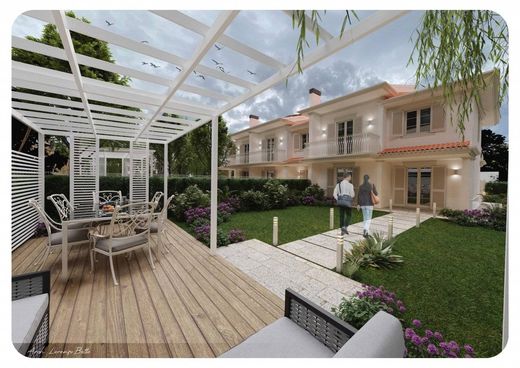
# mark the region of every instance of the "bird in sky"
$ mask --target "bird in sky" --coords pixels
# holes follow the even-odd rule
[[[246,71],[251,75],[256,75],[256,73],[249,70]]]
[[[107,20],[105,20],[106,24],[109,26],[111,26],[115,24],[115,23],[112,22],[112,23]]]
[[[215,59],[211,59],[215,64],[215,65],[219,66],[217,65],[223,65],[223,63],[221,62],[216,61]]]
[[[218,46],[217,44],[214,45],[215,47],[218,51],[222,50],[223,47],[222,46]]]
[[[143,43],[148,44],[149,42],[145,40],[141,41],[141,43]]]
[[[200,74],[198,75],[196,76],[202,79],[205,80],[205,78],[202,74]]]
[[[196,75],[197,75],[197,74],[196,70],[191,71]]]
[[[175,68],[180,72],[182,71],[182,69],[176,66]]]
[[[155,64],[151,62],[150,61],[150,66],[151,66],[155,68],[159,68],[160,66]]]
[[[142,61],[142,65],[147,65],[150,63]]]
[[[220,71],[225,73],[225,69],[221,66],[217,66],[217,67]]]

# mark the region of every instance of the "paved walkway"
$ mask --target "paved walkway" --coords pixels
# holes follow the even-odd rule
[[[361,284],[332,271],[273,246],[258,240],[254,239],[217,248],[217,253],[242,271],[250,276],[283,299],[286,288],[290,288],[300,293],[328,311],[333,306],[337,306],[343,297],[353,296],[357,290],[361,290]]]
[[[334,269],[336,265],[336,250],[338,229],[334,229],[323,233],[284,244],[278,247],[282,249],[304,259],[315,263],[329,269]],[[403,232],[416,226],[416,215],[415,211],[399,209],[388,214],[373,219],[371,224],[370,233],[378,232],[386,235],[388,230],[388,223],[390,218],[393,217],[393,236],[398,235]],[[363,229],[363,223],[359,222],[348,226],[349,235],[345,235],[345,240],[344,251],[351,249],[351,244],[362,239]],[[432,213],[421,213],[420,220],[422,222],[432,217]]]

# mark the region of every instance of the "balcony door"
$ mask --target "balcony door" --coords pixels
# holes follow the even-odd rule
[[[352,153],[353,144],[354,122],[353,120],[349,120],[342,122],[338,122],[336,127],[337,131],[336,138],[337,136],[337,154],[339,155],[348,154]]]
[[[249,163],[249,155],[250,147],[249,143],[243,145],[243,148],[242,153],[243,151],[242,163],[247,164]]]
[[[266,161],[271,162],[275,160],[275,138],[268,138],[266,141]]]

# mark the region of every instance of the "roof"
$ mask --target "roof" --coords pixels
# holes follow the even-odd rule
[[[278,117],[272,120],[250,127],[241,130],[230,134],[231,137],[235,136],[259,129],[263,131],[267,130],[270,128],[274,129],[283,126],[297,126],[307,124],[309,120],[308,116],[300,114],[292,114],[282,117]]]
[[[435,151],[449,150],[458,149],[468,148],[470,145],[470,141],[466,140],[467,141],[451,142],[445,143],[424,145],[406,146],[391,148],[387,148],[378,153],[381,155],[393,154],[422,152]]]

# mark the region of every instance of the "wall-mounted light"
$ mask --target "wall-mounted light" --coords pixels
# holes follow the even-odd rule
[[[280,137],[279,139],[280,143],[283,142],[283,137]]]
[[[367,126],[369,129],[373,127],[373,119],[368,119],[368,126]]]
[[[322,130],[322,136],[326,136],[326,128],[322,128],[321,132]]]
[[[453,175],[460,175],[460,169],[453,169]]]

